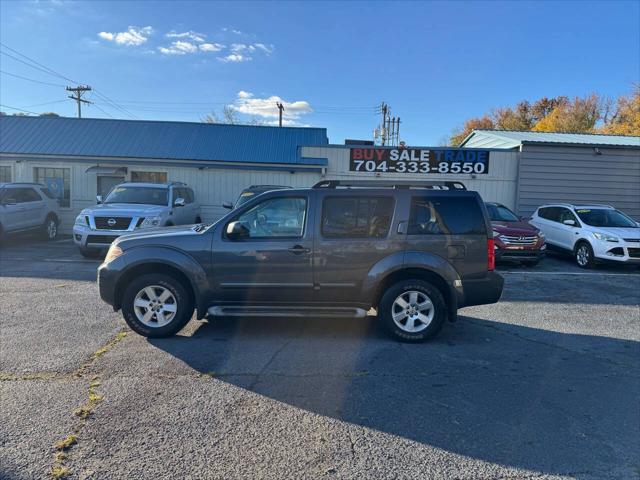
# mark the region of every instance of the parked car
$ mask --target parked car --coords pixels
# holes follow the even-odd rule
[[[74,241],[83,256],[94,257],[107,248],[118,236],[139,230],[202,222],[200,205],[196,202],[193,190],[183,183],[173,182],[165,184],[145,183],[123,183],[114,187],[105,198],[97,197],[98,205],[85,209],[77,216],[73,230]]]
[[[491,221],[495,243],[496,260],[518,261],[526,265],[537,265],[546,253],[545,235],[536,228],[502,204],[490,202],[485,204]]]
[[[57,200],[50,190],[42,184],[34,183],[0,183],[0,240],[5,235],[20,232],[35,231],[39,230],[44,238],[52,240],[57,237],[60,223],[59,204]]]
[[[125,320],[134,331],[147,337],[162,337],[175,334],[189,321],[195,308],[199,319],[208,314],[225,316],[364,317],[371,308],[377,309],[378,317],[394,335],[406,341],[421,341],[435,336],[445,320],[455,321],[458,309],[466,306],[498,302],[502,292],[503,280],[494,270],[494,241],[490,222],[479,193],[465,190],[461,183],[417,183],[410,188],[378,181],[341,182],[325,180],[312,188],[274,190],[255,197],[213,224],[131,234],[115,240],[98,272],[100,297],[117,311],[121,309]]]
[[[631,264],[640,264],[640,227],[638,223],[625,214],[608,205],[590,205],[550,204],[539,207],[532,216],[531,223],[540,229],[546,236],[546,240],[550,248],[567,252],[573,255],[578,266],[585,268],[590,268],[598,261],[607,261]]]
[[[268,191],[284,189],[289,189],[293,187],[289,186],[269,185],[252,185],[241,192],[235,203],[227,202],[223,203],[223,207],[229,209],[235,209],[252,199],[253,197]]]

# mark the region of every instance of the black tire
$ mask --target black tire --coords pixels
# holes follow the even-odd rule
[[[196,217],[195,222],[196,224],[200,224],[203,223],[201,218],[200,217]]]
[[[58,235],[58,229],[59,221],[57,217],[53,214],[49,214],[46,218],[41,228],[42,235],[46,240],[51,241],[56,239]]]
[[[0,246],[2,246],[4,242],[6,235],[3,227],[1,223],[0,226]]]
[[[580,268],[589,269],[594,267],[595,263],[595,259],[592,247],[587,241],[581,241],[576,244],[574,251],[574,259],[576,263]]]
[[[383,295],[378,306],[378,318],[382,320],[386,328],[398,338],[407,342],[422,342],[434,337],[440,330],[447,316],[447,308],[442,294],[438,288],[431,284],[425,281],[417,279],[409,279],[400,281],[390,286]],[[433,318],[424,329],[418,332],[409,332],[397,325],[393,318],[393,310],[398,306],[394,305],[399,296],[412,291],[421,292],[429,298],[433,306]]]
[[[82,247],[80,247],[79,250],[81,255],[85,258],[94,259],[98,258],[102,255],[103,251],[98,249],[90,249]]]
[[[146,274],[136,278],[127,286],[122,299],[122,312],[124,319],[130,328],[137,333],[143,336],[153,338],[159,338],[172,336],[182,329],[192,317],[194,310],[193,301],[190,294],[182,283],[167,275],[163,274]],[[175,315],[169,323],[160,327],[150,327],[139,320],[135,312],[134,303],[136,296],[145,288],[150,286],[159,286],[169,290],[174,297],[177,305]]]

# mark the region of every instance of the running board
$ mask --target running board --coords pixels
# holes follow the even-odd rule
[[[360,308],[338,308],[308,307],[304,306],[296,307],[268,306],[244,306],[240,307],[234,306],[213,306],[208,309],[208,314],[214,316],[230,316],[237,317],[241,316],[252,317],[292,317],[301,318],[305,317],[322,318],[365,318],[367,315],[367,311]]]

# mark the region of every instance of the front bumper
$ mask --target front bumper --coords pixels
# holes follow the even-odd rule
[[[74,225],[73,230],[73,241],[79,248],[100,250],[107,249],[113,241],[121,236],[132,232],[132,230],[118,230],[94,229],[84,226]]]
[[[120,257],[119,257],[108,263],[103,263],[98,267],[97,274],[97,282],[101,299],[106,303],[113,306],[114,310],[119,310],[119,300],[117,297],[117,288],[118,282],[126,264],[124,260]]]
[[[592,243],[593,252],[596,259],[611,262],[631,264],[640,264],[640,242],[629,242],[625,241],[615,242],[598,241]]]
[[[524,248],[520,249],[506,248],[498,248],[495,250],[496,260],[499,261],[503,260],[520,261],[538,261],[546,256],[546,245],[544,245],[540,248]]]

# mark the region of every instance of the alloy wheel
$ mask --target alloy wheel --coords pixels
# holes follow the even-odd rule
[[[170,290],[162,286],[153,285],[146,287],[139,291],[134,300],[134,309],[137,319],[146,326],[153,328],[157,328],[165,326],[171,322],[176,315],[178,306],[176,298]]]
[[[587,246],[583,244],[577,249],[576,256],[576,260],[579,265],[583,267],[587,265],[589,261],[589,255],[590,257],[589,251]]]
[[[56,221],[52,219],[48,221],[48,222],[46,230],[48,238],[50,239],[54,239],[56,237],[57,233],[57,226]]]
[[[404,292],[397,297],[392,305],[392,318],[396,325],[402,330],[409,333],[417,333],[422,331],[428,327],[433,320],[435,312],[434,306],[430,298],[423,291],[410,290]]]

